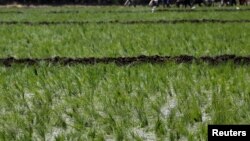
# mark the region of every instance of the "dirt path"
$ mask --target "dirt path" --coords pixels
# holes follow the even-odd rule
[[[244,65],[250,65],[250,56],[241,56],[231,55],[209,56],[205,56],[197,57],[185,55],[175,56],[159,56],[155,55],[157,56],[147,56],[125,57],[109,57],[97,58],[93,57],[85,58],[68,58],[64,57],[44,58],[21,58],[19,59],[11,57],[7,58],[1,58],[0,60],[0,64],[4,65],[5,66],[10,66],[13,64],[21,64],[34,65],[39,63],[40,62],[44,62],[48,63],[65,65],[80,64],[97,64],[101,63],[105,64],[114,63],[118,65],[138,64],[143,63],[150,63],[154,64],[170,62],[181,63],[204,63],[202,62],[208,63],[214,65],[218,65],[224,63],[231,62],[235,64]]]

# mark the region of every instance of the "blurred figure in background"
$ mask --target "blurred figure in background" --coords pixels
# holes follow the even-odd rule
[[[237,3],[236,0],[230,0],[230,4],[231,6],[235,5],[236,7]]]
[[[236,0],[221,0],[221,5],[219,6],[224,6],[224,5],[228,6],[231,5],[232,6],[237,5],[237,4]]]
[[[239,0],[240,5],[248,5],[248,0]]]
[[[177,0],[176,2],[176,6],[179,7],[181,6],[179,5],[184,5],[185,7],[185,9],[188,5],[191,9],[192,7],[192,1],[190,0]]]
[[[170,0],[163,0],[163,7],[170,7]]]
[[[126,0],[124,4],[124,6],[129,6],[134,5],[132,6],[136,7],[136,3],[135,0]]]
[[[152,9],[152,13],[154,13],[154,12],[157,6],[158,8],[159,5],[158,0],[151,0],[149,4],[150,7],[151,5]]]

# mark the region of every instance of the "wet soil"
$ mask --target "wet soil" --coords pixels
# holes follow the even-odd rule
[[[140,20],[122,21],[118,20],[104,21],[65,21],[41,21],[37,22],[27,21],[0,21],[0,25],[27,25],[31,26],[48,25],[46,26],[53,25],[76,25],[95,24],[171,24],[190,23],[194,23],[198,24],[205,23],[219,23],[223,24],[230,23],[250,23],[250,20],[229,20],[211,19],[182,19],[178,20]]]
[[[197,57],[188,55],[172,56],[157,56],[159,55],[151,56],[144,56],[144,55],[132,57],[107,57],[97,58],[93,57],[79,58],[56,57],[50,58],[13,58],[15,57],[1,58],[0,60],[0,64],[4,65],[5,66],[11,66],[14,64],[19,64],[34,65],[43,62],[51,64],[69,65],[78,64],[93,64],[91,65],[98,64],[107,64],[114,63],[118,65],[140,64],[145,63],[159,64],[162,63],[173,62],[178,64],[183,63],[206,63],[214,65],[217,65],[230,62],[234,64],[243,65],[250,65],[250,56],[242,56],[230,55],[224,54],[226,55],[212,56],[205,56]]]

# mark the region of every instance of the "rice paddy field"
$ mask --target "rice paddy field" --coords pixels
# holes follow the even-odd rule
[[[22,141],[37,140],[53,141],[74,140],[102,140],[106,141],[121,140],[154,141],[159,140],[182,141],[207,140],[207,125],[212,124],[250,124],[250,9],[246,6],[237,10],[233,7],[198,7],[194,10],[179,8],[164,9],[158,8],[155,13],[151,13],[151,8],[139,6],[135,8],[131,7],[107,6],[103,7],[93,6],[76,6],[46,7],[0,8],[0,140],[18,140]],[[112,61],[105,61],[106,57]],[[154,60],[155,56],[161,59]]]

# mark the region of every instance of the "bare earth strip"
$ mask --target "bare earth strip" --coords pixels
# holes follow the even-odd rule
[[[173,56],[147,56],[141,55],[143,56],[129,57],[115,57],[117,58],[112,57],[94,58],[96,57],[82,58],[71,58],[61,57],[45,58],[41,59],[37,58],[24,58],[18,59],[13,57],[5,58],[1,58],[0,60],[0,64],[2,64],[6,66],[10,66],[13,64],[24,64],[33,65],[42,62],[57,64],[67,65],[74,64],[94,64],[103,63],[105,64],[114,63],[118,65],[138,64],[139,63],[163,63],[167,62],[184,63],[198,63],[205,62],[211,64],[217,65],[222,63],[231,62],[235,64],[249,65],[250,63],[250,56],[242,56],[230,55],[210,56],[206,56],[196,57],[187,55]]]
[[[125,21],[114,20],[106,21],[95,21],[97,22],[89,21],[49,21],[32,22],[30,21],[0,21],[0,25],[27,25],[31,26],[40,25],[68,25],[66,24],[75,25],[94,24],[169,24],[188,23],[210,23],[219,23],[223,24],[230,23],[250,23],[250,20],[228,20],[210,19],[182,19],[178,20],[143,20]]]

